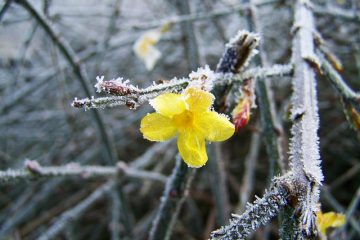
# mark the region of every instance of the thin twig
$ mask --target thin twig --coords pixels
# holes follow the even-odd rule
[[[171,176],[168,180],[165,190],[161,199],[161,203],[157,214],[153,222],[151,230],[149,240],[155,240],[162,239],[166,240],[170,239],[173,229],[181,208],[183,204],[188,193],[188,188],[189,188],[195,173],[195,170],[191,170],[183,161],[178,154],[176,161],[176,165],[173,171]]]
[[[359,101],[359,105],[360,103],[360,93],[355,92],[354,90],[349,87],[345,81],[341,76],[325,58],[322,54],[318,53],[317,57],[318,56],[321,62],[321,68],[326,76],[341,95],[343,97],[349,100]]]
[[[187,58],[187,62],[188,64],[189,70],[196,70],[199,65],[199,57],[198,46],[196,38],[195,33],[193,22],[189,21],[186,21],[181,23],[181,27],[182,31],[184,37],[183,37],[185,48],[185,54]],[[173,2],[180,13],[181,14],[190,14],[190,9],[189,0],[177,0]]]
[[[316,4],[313,3],[311,6],[313,10],[314,13],[320,15],[324,16],[337,17],[344,20],[351,21],[356,23],[360,23],[360,13],[352,10],[347,10],[337,7],[333,5],[327,4],[327,7],[324,7],[320,5]]]
[[[348,226],[350,221],[349,220],[353,218],[353,216],[358,208],[358,206],[360,202],[360,187],[359,187],[356,192],[347,210],[346,211],[346,218],[347,220],[342,228],[343,229],[344,229]],[[358,227],[356,230],[360,230]]]
[[[216,210],[216,216],[218,227],[225,224],[230,212],[229,199],[226,184],[226,175],[224,163],[224,158],[221,153],[221,145],[217,144],[218,143],[214,143],[209,146],[208,150],[209,154],[209,173],[208,171],[209,184],[213,193]]]
[[[89,82],[84,65],[80,62],[74,51],[66,40],[57,34],[55,30],[51,24],[29,1],[25,0],[16,0],[16,2],[24,7],[28,11],[30,15],[34,17],[39,24],[50,37],[53,41],[58,47],[60,51],[64,56],[72,67],[85,93],[89,97],[91,97],[93,92],[88,85]],[[95,121],[99,130],[100,135],[107,151],[107,159],[109,163],[114,163],[116,160],[116,150],[105,129],[101,115],[95,110],[93,110],[92,113]]]
[[[155,85],[142,89],[135,90],[126,95],[115,96],[95,98],[75,99],[72,104],[73,107],[86,109],[112,107],[125,105],[132,109],[135,109],[149,100],[165,92],[179,92],[186,88],[191,81],[188,79],[177,79],[175,78],[166,83]],[[238,74],[228,73],[217,73],[214,80],[214,86],[223,86],[240,83],[247,79],[259,79],[277,76],[290,76],[293,72],[293,65],[274,65],[271,67],[262,68],[258,67],[250,69]],[[130,85],[122,85],[121,88],[134,88]],[[128,93],[127,89],[122,89],[122,92]],[[118,95],[120,91],[118,91],[113,95]],[[106,91],[111,94],[116,91],[115,90],[113,92]],[[104,81],[105,84],[108,81]]]
[[[282,126],[279,122],[276,117],[275,102],[271,87],[270,82],[266,82],[264,78],[260,78],[257,82],[256,87],[256,93],[259,104],[260,116],[261,124],[264,137],[264,141],[266,146],[267,153],[269,158],[269,170],[270,170],[268,178],[269,182],[275,174],[275,165],[277,162],[282,174],[284,173],[287,166],[284,159],[285,159],[283,147],[284,142],[283,130]],[[260,19],[262,19],[257,10],[255,2],[256,1],[250,0],[250,4],[251,14],[254,30],[260,34],[263,30],[262,28]],[[264,45],[261,41],[259,45],[260,51],[259,57],[254,59],[261,65],[268,67],[269,65],[265,52]]]
[[[239,199],[240,199],[236,212],[242,212],[245,210],[246,206],[250,199],[250,195],[252,194],[254,186],[254,177],[259,153],[260,149],[260,133],[258,132],[254,132],[251,137],[250,144],[250,149],[245,159],[245,163],[244,175],[242,181],[242,182],[239,193]]]
[[[45,240],[52,239],[58,235],[68,224],[78,218],[91,206],[97,201],[103,197],[114,187],[115,183],[113,180],[109,180],[109,181],[105,183],[81,202],[72,208],[65,212],[53,222],[49,228],[37,238],[40,240]]]
[[[4,16],[6,12],[9,8],[11,4],[13,1],[14,0],[6,0],[3,6],[0,11],[0,22]]]
[[[168,19],[146,23],[141,23],[132,25],[125,28],[125,30],[137,29],[148,30],[146,29],[157,28],[163,26],[166,24],[179,24],[196,21],[206,20],[237,13],[247,11],[250,6],[242,4],[240,5],[235,5],[228,9],[220,10],[215,10],[211,12],[205,13],[199,13],[180,15],[168,18]],[[266,0],[256,4],[258,6],[264,6],[274,4],[281,2],[280,0]]]
[[[321,191],[321,197],[328,202],[331,207],[333,208],[338,212],[345,212],[346,210],[332,195],[328,187],[324,185]],[[360,224],[356,218],[352,217],[349,219],[347,219],[347,220],[358,234],[360,234]]]
[[[122,174],[129,177],[153,180],[162,182],[166,182],[167,177],[159,173],[151,172],[132,168],[127,166],[123,163],[119,163],[118,166],[81,166],[77,164],[70,164],[63,166],[52,166],[48,167],[40,166],[37,162],[33,161],[28,161],[25,165],[26,169],[9,169],[5,171],[0,171],[0,183],[12,183],[17,180],[33,180],[41,178],[60,177],[70,176],[74,176],[86,178],[101,177],[114,177]]]

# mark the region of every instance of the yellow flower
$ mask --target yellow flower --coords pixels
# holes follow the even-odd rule
[[[333,212],[322,213],[320,210],[318,213],[317,211],[317,221],[318,229],[320,230],[321,234],[326,235],[326,230],[331,227],[339,227],[345,224],[346,218],[344,214],[341,214]]]
[[[227,117],[210,110],[214,97],[211,93],[195,88],[187,88],[183,94],[166,93],[159,96],[149,102],[157,112],[149,114],[142,119],[140,131],[142,132],[145,138],[151,141],[166,141],[178,135],[178,139],[177,143],[180,154],[184,161],[191,167],[201,167],[207,162],[208,158],[206,153],[205,140],[212,141],[223,141],[231,137],[234,133],[234,125],[229,121]]]

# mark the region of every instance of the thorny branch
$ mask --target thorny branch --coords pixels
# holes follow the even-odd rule
[[[267,193],[266,191],[262,198],[258,198],[253,204],[248,203],[245,211],[242,215],[233,214],[229,225],[226,226],[212,232],[210,238],[210,239],[215,240],[227,240],[244,239],[253,231],[259,227],[264,225],[272,218],[277,215],[284,206],[288,204],[288,199],[289,191],[286,183],[279,179],[274,181],[273,185]]]

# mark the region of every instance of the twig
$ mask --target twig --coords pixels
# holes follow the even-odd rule
[[[31,3],[26,0],[16,0],[16,2],[24,7],[36,20],[39,24],[50,37],[53,41],[58,47],[60,51],[71,65],[85,93],[89,98],[93,94],[91,89],[88,85],[88,78],[86,73],[85,68],[79,60],[75,53],[71,47],[65,39],[58,35],[53,27],[49,21],[37,10],[34,7]],[[112,143],[104,126],[103,121],[100,114],[95,110],[92,113],[95,121],[99,130],[100,135],[105,146],[107,151],[107,159],[110,163],[114,163],[116,160],[116,153],[115,148]]]
[[[45,177],[74,176],[86,178],[101,177],[114,177],[118,175],[122,175],[130,177],[153,180],[162,182],[166,182],[167,177],[159,173],[152,172],[131,168],[120,162],[117,166],[81,166],[77,164],[70,164],[63,166],[55,166],[48,167],[40,166],[38,162],[34,161],[27,161],[25,164],[26,169],[21,169],[17,170],[9,169],[5,171],[0,171],[0,183],[11,183],[15,180],[32,180]]]
[[[212,232],[210,238],[212,240],[224,240],[245,239],[251,232],[264,225],[272,218],[277,215],[280,210],[286,205],[288,204],[288,197],[289,191],[286,183],[279,179],[278,179],[273,182],[274,183],[270,190],[271,191],[266,192],[262,198],[258,198],[253,204],[248,204],[246,207],[246,211],[241,215],[233,214],[233,218],[230,220],[230,224]]]
[[[161,203],[157,214],[153,222],[151,230],[149,239],[152,240],[162,239],[166,240],[170,239],[174,226],[181,208],[183,204],[188,193],[188,188],[189,188],[195,173],[195,170],[191,170],[182,160],[178,154],[176,161],[176,165],[173,171],[171,176],[168,180],[165,190],[161,199]]]
[[[229,215],[230,210],[229,203],[229,198],[226,186],[226,173],[224,167],[224,158],[221,153],[221,145],[216,143],[212,143],[208,148],[209,154],[209,169],[208,174],[209,182],[214,198],[216,210],[216,217],[218,226],[224,225]]]
[[[89,109],[90,108],[100,108],[120,106],[125,105],[132,109],[135,109],[142,104],[155,97],[165,92],[179,92],[186,88],[191,80],[187,79],[179,79],[175,78],[166,83],[151,86],[143,89],[139,89],[129,84],[113,85],[108,84],[107,82],[114,82],[118,80],[105,81],[97,86],[102,86],[103,91],[117,96],[95,98],[75,99],[72,104],[72,107]],[[217,73],[213,82],[215,86],[225,86],[242,82],[247,79],[258,79],[279,76],[288,76],[293,74],[293,65],[274,65],[271,67],[262,68],[258,67],[250,69],[238,74],[226,73]],[[134,90],[129,91],[130,88]]]
[[[324,7],[317,4],[313,4],[311,5],[314,13],[320,15],[335,17],[337,17],[345,20],[350,21],[357,23],[360,23],[360,13],[355,11],[342,9],[343,8],[336,7],[332,5],[327,5],[327,7]]]
[[[46,184],[31,200],[28,205],[23,208],[22,211],[15,214],[13,216],[7,217],[6,222],[0,226],[0,235],[2,236],[6,234],[17,225],[22,222],[28,217],[36,213],[41,205],[48,199],[53,192],[54,189],[57,189],[60,185],[64,183],[65,178],[56,178]],[[154,155],[156,153],[167,147],[170,142],[160,143],[154,144],[154,146],[150,148],[143,154],[137,158],[129,164],[130,168],[143,169],[149,165],[150,161]],[[90,154],[87,148],[86,154],[89,156],[94,155],[94,151]],[[86,160],[88,161],[88,157]]]
[[[37,238],[40,240],[45,240],[52,239],[58,235],[70,222],[78,218],[91,206],[97,201],[103,197],[113,188],[115,184],[112,179],[104,184],[82,201],[78,204],[65,212],[53,222],[49,228]]]
[[[343,105],[343,109],[348,123],[354,130],[359,131],[360,129],[359,115],[360,111],[360,94],[352,90],[333,67],[325,58],[322,53],[317,53],[321,61],[321,68],[325,74],[337,91],[340,96]]]
[[[218,17],[224,16],[235,13],[247,11],[248,9],[248,5],[241,4],[241,5],[232,6],[231,8],[222,10],[217,10],[207,13],[198,13],[182,15],[171,17],[165,20],[155,21],[144,24],[145,23],[135,24],[125,28],[127,29],[125,30],[136,29],[140,29],[144,30],[154,28],[160,27],[164,25],[169,23],[172,24],[179,24],[189,22],[205,20],[212,19]],[[281,2],[280,0],[266,0],[256,4],[258,7],[267,5],[274,4]]]
[[[233,83],[242,83],[244,80],[249,79],[264,79],[276,76],[280,77],[285,76],[292,76],[293,72],[293,64],[281,65],[276,64],[270,67],[254,67],[237,74],[226,73],[222,75],[221,76],[221,73],[216,74],[219,76],[214,80],[214,85],[227,85]]]
[[[328,187],[326,186],[325,185],[322,189],[321,193],[322,198],[324,198],[331,206],[333,208],[338,212],[345,212],[346,210],[332,195]],[[359,235],[360,233],[360,225],[358,221],[358,220],[353,217],[352,216],[349,220],[347,217],[347,220],[355,230]]]
[[[264,141],[266,146],[267,153],[269,158],[269,175],[268,177],[269,183],[275,174],[275,165],[277,162],[282,174],[286,172],[285,171],[287,164],[285,163],[283,146],[284,142],[283,129],[280,123],[278,122],[276,117],[275,102],[270,84],[264,78],[260,78],[257,82],[256,87],[256,93],[259,104],[260,116],[261,124],[264,137]],[[258,13],[256,5],[254,1],[250,0],[251,15],[254,28],[254,31],[259,32],[260,35],[263,30],[260,19],[262,18]],[[262,43],[260,42],[259,46],[260,50],[259,58],[255,58],[259,64],[259,65],[268,66],[269,64],[267,60],[266,52]]]
[[[3,6],[0,11],[0,21],[1,21],[6,12],[9,8],[10,6],[13,1],[14,0],[6,0]]]
[[[245,163],[244,175],[242,181],[242,182],[239,193],[239,199],[240,199],[236,212],[243,212],[245,209],[247,202],[249,202],[250,198],[250,194],[252,193],[254,185],[254,181],[255,169],[257,162],[258,157],[260,148],[260,133],[258,132],[254,132],[251,137],[250,144],[250,149],[245,159]]]
[[[349,220],[353,218],[354,213],[355,214],[358,204],[359,206],[360,200],[360,187],[359,187],[356,192],[355,195],[352,200],[347,210],[345,215],[347,220],[342,228],[343,229],[344,229],[348,226],[350,221]],[[355,228],[358,232],[360,234],[359,230],[360,230],[359,228]]]
[[[326,76],[341,95],[343,97],[347,99],[348,100],[359,101],[359,105],[360,103],[360,93],[358,93],[353,90],[349,87],[341,76],[332,66],[324,57],[321,53],[316,54],[319,58],[321,62],[321,68]]]
[[[196,70],[199,65],[199,58],[198,47],[194,29],[193,22],[190,21],[186,21],[181,23],[181,27],[182,31],[184,37],[183,37],[185,48],[185,53],[189,67],[189,70]],[[177,0],[173,2],[180,13],[181,14],[190,14],[190,11],[189,0]]]

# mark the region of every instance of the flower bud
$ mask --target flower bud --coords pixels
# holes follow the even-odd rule
[[[232,113],[233,118],[233,122],[235,126],[236,131],[238,131],[245,126],[246,126],[250,119],[250,113],[251,103],[249,98],[247,97],[240,99],[239,103],[237,104]]]

